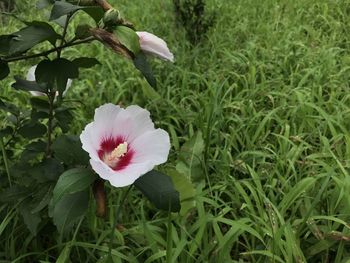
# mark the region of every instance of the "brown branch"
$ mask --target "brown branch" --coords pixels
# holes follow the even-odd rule
[[[105,11],[107,11],[113,8],[106,0],[68,0],[68,2],[78,5],[83,6],[92,6],[97,5],[101,6],[104,10]]]
[[[104,10],[105,11],[107,11],[113,8],[106,0],[94,0],[96,4],[100,5]]]

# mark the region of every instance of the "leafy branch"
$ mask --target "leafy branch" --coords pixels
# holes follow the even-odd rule
[[[95,39],[95,38],[91,36],[84,39],[76,41],[74,40],[70,41],[65,44],[40,53],[28,55],[24,55],[15,57],[6,57],[1,59],[6,62],[11,62],[33,58],[45,56],[45,57],[52,53],[57,52],[65,48],[73,46],[78,45],[85,43],[88,43]]]

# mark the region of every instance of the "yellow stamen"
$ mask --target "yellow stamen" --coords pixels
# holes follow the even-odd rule
[[[120,144],[119,143],[118,147],[115,148],[111,153],[111,157],[114,158],[118,158],[122,157],[126,154],[127,150],[128,144],[129,143],[125,142]]]
[[[126,142],[119,144],[113,151],[108,154],[106,154],[104,158],[104,162],[111,167],[115,166],[116,164],[119,160],[122,157],[127,153],[128,143]]]

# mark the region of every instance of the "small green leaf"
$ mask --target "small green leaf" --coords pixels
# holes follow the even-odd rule
[[[156,208],[167,211],[175,212],[179,212],[181,207],[179,197],[179,192],[174,189],[174,186],[170,177],[164,174],[154,170],[152,170],[139,178],[135,181],[134,185],[154,204]]]
[[[9,44],[9,53],[10,55],[24,52],[28,50],[38,44],[45,41],[50,41],[53,45],[56,40],[60,38],[60,35],[56,33],[52,26],[44,22],[34,21],[26,23],[28,26],[14,33],[12,38]]]
[[[79,10],[83,10],[84,11],[97,22],[103,18],[104,12],[102,8],[101,7],[91,6],[79,6],[75,5],[65,2],[60,1],[56,1],[52,9],[49,21],[55,20],[65,15],[71,14]]]
[[[79,218],[84,215],[88,207],[89,199],[89,191],[83,191],[81,192],[77,192],[73,194],[69,194],[64,196],[53,208],[52,217],[53,217],[53,221],[56,226],[61,234],[66,233],[74,224]]]
[[[61,96],[66,89],[68,79],[78,78],[79,74],[78,67],[72,62],[63,58],[59,58],[51,61],[49,60],[44,60],[39,63],[36,69],[35,74],[36,81],[40,84],[46,84],[50,89],[58,90]]]
[[[38,84],[37,82],[33,81],[24,80],[17,76],[13,77],[15,78],[16,82],[12,84],[12,87],[18,90],[31,91],[37,91],[45,93],[47,92],[47,89],[45,84]]]
[[[86,189],[95,181],[96,177],[93,171],[89,169],[85,168],[73,168],[63,173],[59,178],[55,187],[53,191],[52,206],[55,206],[65,195],[80,192]]]
[[[38,138],[42,137],[45,133],[46,135],[47,130],[46,126],[38,122],[37,123],[31,122],[24,125],[18,129],[18,134],[19,134],[25,138],[31,139]]]
[[[5,78],[9,75],[10,71],[9,66],[8,68],[8,63],[4,61],[0,60],[0,80],[1,80]]]
[[[82,149],[82,145],[80,141],[79,137],[71,135],[62,135],[55,140],[52,146],[52,149],[56,158],[60,160],[67,165],[87,165],[89,160],[89,157],[87,153]]]
[[[147,60],[146,56],[141,52],[139,52],[135,57],[133,61],[134,65],[143,75],[146,79],[149,84],[154,88],[156,88],[156,80],[154,76],[150,65]]]
[[[76,66],[76,67],[81,68],[90,68],[96,65],[101,64],[98,60],[94,58],[84,57],[79,57],[81,58],[77,58],[72,61]]]
[[[168,171],[167,169],[167,173],[172,179],[172,181],[176,190],[179,192],[180,196],[181,206],[180,215],[185,216],[190,209],[194,207],[195,207],[195,202],[194,198],[196,193],[193,185],[189,178],[184,175],[173,169],[169,169]]]
[[[137,55],[140,51],[139,37],[138,36],[134,30],[128,27],[124,26],[119,26],[114,30],[114,34],[118,37],[117,38],[123,46],[124,46],[135,55]]]

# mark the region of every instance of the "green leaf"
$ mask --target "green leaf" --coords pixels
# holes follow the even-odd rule
[[[60,38],[60,35],[56,33],[52,26],[44,22],[34,21],[26,23],[28,26],[14,33],[12,38],[9,44],[9,55],[18,53],[22,53],[28,50],[38,44],[45,41],[50,41],[53,45],[56,40]]]
[[[32,108],[37,109],[35,110],[43,111],[48,113],[49,111],[49,102],[47,97],[40,96],[30,97],[30,102],[32,106]]]
[[[149,84],[154,88],[156,88],[156,80],[154,76],[150,65],[148,62],[146,57],[143,52],[139,52],[135,57],[133,61],[134,65],[143,75],[146,79]]]
[[[141,86],[143,95],[148,99],[153,101],[154,100],[159,100],[163,98],[161,96],[153,87],[146,83],[144,85],[143,82]]]
[[[70,14],[82,8],[80,7],[66,2],[56,1],[52,9],[51,14],[49,19],[50,21],[55,20],[59,18],[64,15]]]
[[[180,198],[181,206],[180,215],[185,216],[190,209],[194,207],[196,203],[194,199],[195,195],[195,189],[192,183],[189,178],[175,170],[176,169],[170,169],[166,171],[168,172],[167,173],[171,178],[175,188],[179,193],[180,194]]]
[[[47,158],[34,166],[34,167],[30,169],[30,173],[34,178],[36,180],[41,183],[51,181],[57,182],[59,176],[63,173],[64,169],[63,165],[57,160],[53,158]]]
[[[81,58],[77,58],[72,61],[76,66],[76,67],[81,68],[90,68],[96,65],[101,64],[98,60],[94,58],[84,57],[79,57]]]
[[[80,6],[74,5],[69,3],[60,1],[56,1],[52,9],[49,21],[55,20],[65,15],[71,14],[79,10],[83,10],[84,11],[97,22],[103,18],[104,12],[102,8],[93,6],[94,7]]]
[[[118,37],[117,38],[123,46],[124,46],[135,55],[139,53],[140,51],[139,37],[138,36],[134,30],[128,27],[124,26],[119,26],[114,30],[114,34]]]
[[[96,177],[95,173],[91,170],[86,168],[73,168],[63,173],[59,178],[55,187],[53,191],[52,206],[55,206],[65,195],[80,192],[87,189],[91,184],[95,181]]]
[[[46,150],[46,143],[42,141],[36,141],[27,145],[21,155],[21,162],[23,163],[27,163],[32,160],[36,158],[38,155],[43,154]]]
[[[41,111],[34,108],[32,108],[31,115],[30,117],[33,122],[37,122],[41,120],[48,119],[49,117],[49,116],[48,112],[44,111]]]
[[[67,165],[87,165],[89,161],[89,157],[87,153],[82,149],[82,145],[78,136],[68,135],[62,135],[55,140],[52,146],[52,149],[56,158],[60,160]]]
[[[89,191],[83,191],[72,194],[65,195],[58,203],[54,206],[52,215],[54,223],[58,229],[58,231],[62,234],[66,233],[74,224],[80,217],[84,215],[88,207],[89,199]]]
[[[54,2],[54,0],[39,0],[36,5],[37,9],[42,9],[48,7],[48,6],[53,4]]]
[[[31,207],[29,202],[24,202],[20,205],[19,210],[19,211],[23,218],[25,224],[32,234],[33,235],[35,236],[37,234],[37,230],[38,226],[41,221],[41,219],[38,213],[32,213],[31,211]]]
[[[0,55],[7,55],[9,54],[11,42],[15,35],[0,35]]]
[[[55,117],[58,122],[59,127],[61,128],[64,133],[67,133],[69,130],[69,128],[73,120],[73,115],[71,112],[72,109],[70,108],[57,108],[55,112]]]
[[[70,261],[69,257],[72,246],[72,243],[68,242],[60,253],[59,257],[57,258],[56,263],[63,263],[70,262]]]
[[[104,11],[101,7],[97,6],[87,6],[85,7],[81,7],[81,11],[82,10],[86,13],[92,18],[94,19],[96,23],[100,21],[103,17],[105,12]]]
[[[184,174],[193,180],[198,180],[203,178],[204,173],[202,167],[201,160],[203,155],[204,147],[204,142],[201,130],[199,131],[188,141],[181,147],[180,152],[179,161],[176,167],[178,171]]]
[[[5,78],[9,75],[10,71],[9,66],[8,68],[8,63],[4,61],[0,60],[0,80],[1,80]]]
[[[38,84],[37,82],[33,81],[24,80],[17,76],[13,77],[15,78],[16,82],[12,84],[12,87],[18,90],[31,91],[37,91],[45,93],[47,93],[47,89],[45,84]]]
[[[46,126],[38,122],[29,122],[18,129],[18,134],[19,134],[25,138],[31,139],[38,138],[42,137],[45,133],[46,135],[47,130]]]
[[[75,34],[76,38],[81,39],[83,39],[87,37],[91,36],[90,30],[91,26],[87,24],[81,24],[76,27]]]
[[[0,98],[0,109],[1,109],[8,112],[14,114],[12,115],[18,116],[20,115],[20,111],[17,106],[9,102],[9,98],[4,98],[2,101]]]
[[[66,89],[67,82],[69,78],[73,79],[78,77],[79,75],[78,67],[72,62],[63,58],[59,58],[51,61],[49,60],[44,60],[39,63],[36,69],[35,74],[36,81],[40,84],[47,84],[51,89],[59,91],[60,97]]]
[[[135,181],[134,185],[154,204],[156,208],[167,211],[175,212],[179,212],[181,207],[179,197],[179,192],[174,189],[174,186],[170,177],[158,171],[152,170],[139,178]]]

